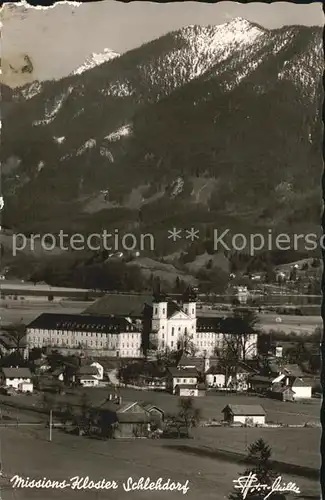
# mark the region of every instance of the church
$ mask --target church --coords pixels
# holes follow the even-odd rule
[[[168,350],[172,351],[181,349],[186,352],[200,356],[212,356],[218,351],[223,351],[231,342],[232,348],[237,347],[241,358],[250,359],[256,356],[257,352],[257,332],[248,332],[241,336],[237,333],[231,332],[231,318],[206,317],[197,315],[197,297],[191,290],[187,290],[183,295],[181,301],[177,302],[170,300],[165,294],[158,294],[154,295],[152,306],[151,321],[151,328],[149,336],[149,348],[161,352]]]
[[[150,343],[154,349],[161,351],[168,350],[177,350],[186,347],[186,345],[193,342],[196,334],[197,317],[196,316],[196,297],[192,293],[188,291],[183,296],[181,303],[177,303],[169,299],[163,294],[158,294],[154,296],[152,306],[152,315],[150,339]]]

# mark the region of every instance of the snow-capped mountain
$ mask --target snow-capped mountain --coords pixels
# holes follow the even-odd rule
[[[98,222],[111,216],[109,210],[115,207],[114,217],[126,217],[130,226],[140,207],[148,207],[148,218],[170,215],[200,204],[203,219],[221,213],[248,213],[261,218],[269,192],[283,193],[270,201],[267,213],[272,218],[285,198],[290,196],[291,210],[303,200],[303,208],[316,205],[315,191],[321,171],[321,121],[317,111],[321,102],[323,62],[321,28],[293,26],[270,31],[241,18],[219,26],[188,26],[121,55],[93,58],[67,78],[36,86],[37,95],[17,104],[18,108],[4,121],[2,156],[4,167],[15,159],[15,174],[12,168],[4,182],[14,195],[6,204],[8,226],[21,223],[20,230],[29,218],[38,230],[35,213],[42,213],[42,223],[49,229],[57,224],[58,215],[52,207],[55,199],[65,224],[96,224],[96,211],[108,210],[106,214],[98,214]],[[289,184],[293,188],[285,194],[276,187]],[[104,189],[109,194],[99,203],[96,199]],[[91,214],[87,207],[92,198]]]
[[[71,73],[74,75],[78,75],[83,73],[83,72],[93,68],[104,63],[113,59],[121,55],[110,49],[106,48],[105,48],[103,52],[99,53],[93,53],[87,58],[83,64],[74,71]]]

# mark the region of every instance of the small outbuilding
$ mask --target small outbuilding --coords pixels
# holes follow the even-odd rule
[[[184,397],[197,397],[199,392],[197,386],[192,384],[185,384],[181,385],[177,385],[175,388],[175,393],[177,396]]]
[[[84,387],[97,387],[99,384],[99,380],[93,375],[83,375],[79,377],[80,386],[81,385]]]
[[[269,393],[269,397],[280,400],[281,401],[294,401],[294,398],[295,394],[291,387],[287,386],[282,387],[282,386],[275,385]]]
[[[33,383],[31,382],[22,382],[18,384],[18,390],[24,393],[32,393],[33,391]]]
[[[264,408],[260,405],[234,405],[230,404],[225,407],[222,411],[224,415],[224,421],[231,424],[238,423],[249,425],[261,425],[265,424],[266,414]]]
[[[311,399],[312,395],[312,384],[300,378],[296,377],[290,377],[289,382],[290,386],[294,393],[294,398],[295,400],[304,399]]]

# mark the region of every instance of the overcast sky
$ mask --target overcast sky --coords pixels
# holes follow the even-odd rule
[[[34,70],[33,75],[22,75],[26,79],[49,79],[64,76],[80,65],[93,52],[102,52],[104,48],[110,48],[120,53],[140,45],[173,30],[192,24],[207,25],[224,23],[236,17],[241,17],[258,23],[268,28],[274,28],[292,24],[315,25],[324,26],[324,19],[321,2],[308,5],[298,5],[286,2],[276,2],[272,4],[252,3],[244,5],[236,2],[222,2],[215,4],[208,4],[192,2],[161,4],[146,2],[134,2],[127,4],[120,3],[114,0],[106,0],[99,2],[80,4],[63,3],[47,9],[12,7],[2,12],[2,55],[4,78],[21,80],[20,68],[23,64],[23,58],[26,53],[33,62]]]

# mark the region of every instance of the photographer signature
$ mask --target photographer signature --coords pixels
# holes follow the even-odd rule
[[[296,483],[290,482],[286,483],[282,482],[282,477],[278,476],[271,485],[268,485],[260,483],[256,475],[256,474],[251,473],[247,476],[242,476],[237,479],[233,481],[235,485],[234,487],[240,490],[244,499],[247,497],[248,493],[256,492],[265,492],[266,494],[263,500],[267,500],[273,493],[277,493],[282,492],[300,494],[300,490]]]

